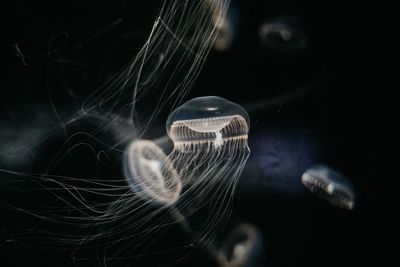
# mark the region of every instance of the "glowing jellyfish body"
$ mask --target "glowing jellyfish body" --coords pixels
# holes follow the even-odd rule
[[[192,148],[197,145],[211,145],[215,148],[221,147],[227,142],[244,141],[243,145],[247,146],[247,136],[249,128],[249,118],[247,113],[243,108],[236,104],[220,97],[212,96],[206,97],[199,97],[189,101],[174,111],[169,117],[167,123],[167,128],[168,134],[174,143],[175,148],[181,150],[186,150]]]
[[[161,148],[151,141],[143,140],[139,140],[131,143],[129,146],[125,155],[124,172],[128,183],[135,192],[142,197],[161,205],[172,205],[177,201],[181,192],[181,182],[174,168]]]
[[[218,260],[221,267],[250,267],[259,266],[262,257],[263,249],[263,241],[260,233],[257,228],[250,224],[245,223],[238,226],[229,236],[226,241],[223,245],[218,255]]]
[[[307,38],[303,32],[299,27],[298,23],[292,19],[283,17],[279,17],[274,19],[268,20],[262,23],[259,29],[259,34],[261,43],[266,50],[274,53],[287,54],[295,54],[303,51],[307,48],[308,44]]]
[[[327,166],[321,164],[317,164],[310,167],[302,176],[302,183],[312,192],[327,200],[334,205],[344,208],[349,209],[354,209],[354,200],[355,196],[354,192],[353,187],[349,181],[340,174],[334,170]]]

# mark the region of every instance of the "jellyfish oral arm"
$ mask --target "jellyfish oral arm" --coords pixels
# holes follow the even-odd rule
[[[214,147],[217,148],[222,146],[223,145],[223,141],[222,134],[219,130],[218,132],[215,132],[216,137],[214,143]]]

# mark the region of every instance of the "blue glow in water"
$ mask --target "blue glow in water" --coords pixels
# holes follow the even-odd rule
[[[304,187],[301,182],[301,176],[308,167],[319,160],[321,155],[320,147],[317,140],[314,135],[306,131],[302,131],[284,132],[272,129],[258,131],[250,141],[250,148],[254,151],[249,159],[239,186],[239,190],[242,190],[255,193],[257,192],[261,194],[267,192],[298,194],[305,193]]]

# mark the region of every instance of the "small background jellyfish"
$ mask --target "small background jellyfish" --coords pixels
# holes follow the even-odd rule
[[[18,124],[14,121],[3,121],[0,127],[0,139],[1,141],[0,146],[2,147],[0,151],[0,166],[6,167],[10,169],[20,170],[32,168],[37,159],[42,155],[43,151],[40,151],[41,143],[45,141],[47,142],[49,137],[54,133],[51,122],[47,121],[42,122],[40,121],[36,121],[34,117],[31,122],[27,123]],[[57,132],[57,127],[54,128]]]
[[[293,17],[278,17],[274,18],[268,19],[262,22],[259,28],[259,32],[260,42],[263,49],[266,53],[272,55],[294,55],[303,53],[308,47],[308,42],[307,38],[305,34],[301,28],[300,23]]]
[[[259,230],[254,225],[247,223],[243,223],[236,226],[236,227],[225,240],[220,251],[219,252],[218,256],[220,267],[259,267],[264,266],[263,261],[264,240]]]
[[[354,204],[355,198],[354,190],[352,185],[344,176],[340,174],[336,171],[329,167],[321,164],[317,164],[308,168],[304,173],[301,178],[302,183],[312,192],[325,199],[334,205],[340,207],[350,210],[354,208],[355,202]]]

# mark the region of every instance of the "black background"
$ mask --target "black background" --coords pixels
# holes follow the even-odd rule
[[[238,35],[231,49],[226,52],[212,51],[189,97],[208,95],[219,95],[244,106],[264,100],[272,99],[305,89],[307,93],[288,101],[281,101],[251,114],[250,149],[257,151],[257,141],[266,130],[287,136],[293,133],[311,132],[320,152],[320,160],[340,170],[353,183],[356,194],[356,208],[352,211],[341,210],[305,192],[298,195],[285,191],[278,185],[272,190],[252,192],[239,187],[234,203],[234,211],[227,227],[231,228],[239,221],[251,222],[261,230],[265,239],[264,260],[266,266],[358,266],[362,264],[386,265],[396,256],[399,233],[398,220],[390,217],[395,211],[395,197],[390,193],[393,186],[388,170],[388,148],[391,144],[388,135],[387,89],[383,88],[380,77],[380,43],[379,7],[355,3],[340,3],[336,1],[252,1],[236,1],[240,12]],[[52,104],[61,110],[76,109],[80,101],[89,95],[92,89],[100,85],[133,57],[146,39],[159,9],[159,1],[16,1],[10,12],[5,39],[1,93],[1,120],[12,121],[10,113],[26,123],[37,115],[33,107],[38,106],[45,112],[52,109]],[[22,215],[17,216],[4,206],[0,244],[2,266],[72,266],[68,251],[57,251],[42,249],[29,242],[18,244],[8,243],[7,227],[28,219]],[[288,55],[265,51],[259,40],[258,30],[261,22],[277,16],[295,17],[308,39],[308,49],[300,54]],[[44,151],[31,167],[24,167],[1,165],[3,169],[42,171],[63,140],[63,133],[56,137],[52,137],[40,145]],[[78,163],[88,155],[82,154],[67,163],[77,166],[70,172],[90,175],[91,171]],[[184,261],[183,266],[206,266],[210,263],[201,255]],[[163,254],[145,259],[144,266],[162,266]],[[106,168],[105,174],[120,172],[119,166],[111,165]],[[3,202],[16,197],[1,190]],[[115,266],[131,266],[125,260]],[[73,127],[91,127],[86,125]]]

